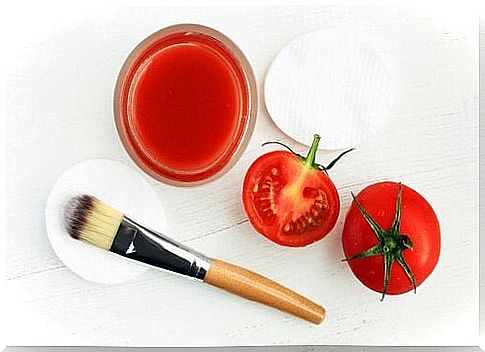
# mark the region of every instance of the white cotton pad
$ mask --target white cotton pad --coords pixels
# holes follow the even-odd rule
[[[291,138],[306,145],[311,145],[315,132],[321,136],[320,148],[333,150],[354,147],[360,144],[367,138],[380,130],[388,117],[394,98],[394,83],[390,73],[372,45],[372,37],[363,37],[354,32],[348,32],[325,29],[311,32],[297,38],[284,47],[271,64],[265,80],[264,97],[267,111],[278,127]]]
[[[76,274],[87,280],[99,283],[110,284],[122,283],[140,275],[146,270],[146,266],[134,262],[80,241],[71,238],[65,229],[64,212],[66,202],[73,196],[81,194],[88,194],[94,196],[141,223],[161,232],[166,229],[165,215],[159,199],[148,183],[134,170],[120,163],[104,159],[94,159],[81,162],[69,169],[58,179],[49,196],[46,207],[46,224],[48,236],[52,246],[58,256],[65,265]]]

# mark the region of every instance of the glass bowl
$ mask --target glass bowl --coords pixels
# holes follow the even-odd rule
[[[194,24],[178,24],[160,30],[149,36],[134,48],[125,61],[122,67],[117,80],[114,95],[114,118],[118,134],[124,147],[132,159],[143,171],[157,180],[176,185],[194,185],[204,183],[221,176],[231,168],[243,152],[251,136],[254,127],[257,110],[257,94],[255,77],[249,62],[239,48],[228,37],[213,29],[205,26]],[[230,118],[235,118],[235,127],[225,142],[206,164],[191,168],[174,166],[161,160],[150,148],[144,139],[137,124],[137,119],[134,101],[135,92],[140,84],[140,78],[150,64],[153,57],[165,50],[181,44],[198,45],[207,45],[225,60],[234,76],[238,94],[238,109],[236,114]],[[165,123],[160,116],[160,124]]]

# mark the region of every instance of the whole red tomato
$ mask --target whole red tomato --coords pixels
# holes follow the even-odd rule
[[[352,194],[354,201],[347,214],[344,225],[342,240],[345,256],[354,275],[367,287],[382,294],[382,300],[385,294],[402,294],[416,288],[429,276],[437,264],[440,252],[440,230],[438,221],[434,211],[427,201],[419,194],[409,187],[393,182],[381,182],[369,186],[360,192],[356,197]]]
[[[319,240],[331,231],[337,220],[340,209],[340,202],[338,193],[332,181],[326,171],[332,167],[339,158],[350,150],[343,153],[326,167],[314,163],[320,137],[316,135],[307,156],[303,157],[291,151],[274,151],[261,156],[250,166],[244,181],[242,194],[244,207],[251,223],[257,231],[272,241],[285,246],[300,247],[305,246]]]

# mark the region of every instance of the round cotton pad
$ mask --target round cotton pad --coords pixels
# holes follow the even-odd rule
[[[166,225],[164,213],[159,199],[148,183],[136,172],[130,168],[120,163],[103,159],[92,159],[77,164],[65,172],[57,181],[48,199],[46,207],[46,224],[48,236],[52,246],[58,256],[65,265],[75,273],[87,280],[99,283],[112,284],[125,282],[141,274],[146,270],[145,266],[121,257],[93,246],[71,238],[67,233],[64,226],[64,211],[66,203],[72,196],[82,194],[92,195],[141,223],[146,225],[156,230],[163,231]]]
[[[265,102],[268,113],[281,130],[295,140],[306,145],[311,145],[314,133],[318,133],[321,137],[320,149],[342,149],[356,146],[381,129],[392,107],[394,96],[394,85],[389,71],[372,45],[373,38],[369,37],[364,38],[353,32],[345,32],[325,29],[308,33],[293,40],[277,55],[270,67],[266,77],[264,88]]]

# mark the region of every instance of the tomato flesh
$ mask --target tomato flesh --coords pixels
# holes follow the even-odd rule
[[[306,166],[301,157],[286,151],[275,151],[266,154],[257,159],[251,166],[246,175],[243,186],[243,204],[251,223],[257,231],[272,241],[284,246],[301,247],[319,240],[329,233],[335,225],[339,214],[340,206],[339,195],[333,183],[326,173],[315,168]]]
[[[413,244],[413,249],[406,249],[401,253],[412,271],[417,287],[431,274],[437,264],[440,252],[440,230],[438,220],[434,211],[427,201],[419,193],[402,184],[401,215],[400,233],[409,237]],[[393,182],[380,182],[367,187],[358,194],[356,198],[362,206],[380,227],[386,230],[390,228],[394,218],[396,201],[398,190],[398,184]],[[343,230],[342,241],[343,249],[347,259],[374,246],[379,242],[376,235],[353,202],[346,216]],[[384,264],[383,255],[376,255],[349,261],[348,263],[353,273],[365,286],[377,292],[383,292],[384,284]],[[414,288],[403,268],[395,261],[391,267],[389,285],[386,294],[402,294]]]

